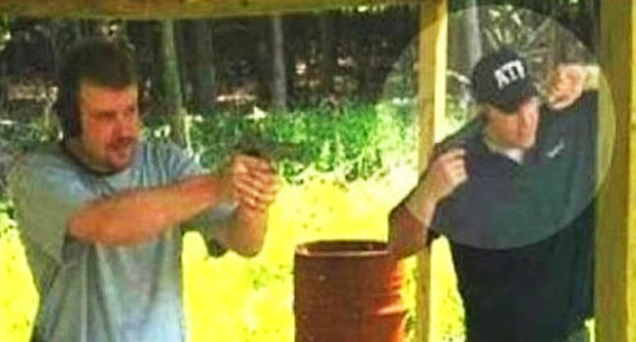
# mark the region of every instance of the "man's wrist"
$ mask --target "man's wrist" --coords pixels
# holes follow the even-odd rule
[[[403,201],[391,211],[389,215],[389,250],[392,255],[398,259],[412,255],[426,245],[428,233],[427,229],[421,221],[413,215]]]
[[[438,201],[432,194],[428,193],[421,194],[416,190],[404,203],[405,208],[419,221],[427,228],[430,224],[431,218]]]
[[[215,206],[219,204],[226,204],[236,206],[230,183],[229,177],[222,174],[207,174],[206,177],[208,181],[208,190],[210,195],[213,200],[212,206]]]

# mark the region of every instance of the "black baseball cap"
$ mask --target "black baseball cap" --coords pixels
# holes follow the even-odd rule
[[[507,47],[504,47],[481,58],[474,67],[471,78],[473,96],[478,103],[486,103],[491,104],[507,113],[512,113],[527,99],[538,94],[537,90],[534,84],[526,61],[522,58],[513,50]]]

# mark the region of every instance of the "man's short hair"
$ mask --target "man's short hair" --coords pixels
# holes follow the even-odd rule
[[[87,81],[97,85],[117,89],[121,89],[138,83],[138,77],[132,49],[123,42],[103,37],[96,37],[83,40],[71,47],[63,61],[58,78],[58,95],[54,109],[60,121],[65,139],[77,136],[81,133],[79,106],[79,97],[80,85],[82,81]]]

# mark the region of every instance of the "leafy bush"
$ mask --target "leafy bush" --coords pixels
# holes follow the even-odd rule
[[[225,165],[229,156],[245,142],[265,150],[266,154],[271,154],[285,179],[292,183],[301,183],[308,170],[315,170],[319,172],[338,172],[341,182],[348,182],[358,179],[365,179],[382,170],[386,170],[394,162],[415,148],[413,120],[410,116],[412,110],[410,103],[398,105],[383,103],[378,105],[360,104],[350,104],[336,109],[321,107],[282,113],[264,113],[255,108],[255,113],[250,115],[238,115],[226,112],[212,114],[205,116],[190,116],[190,130],[193,153],[201,164],[212,169],[217,169]],[[156,120],[147,122],[147,136],[152,139],[167,139],[168,133],[166,121]]]
[[[7,120],[0,120],[0,201],[6,198],[6,177],[14,159],[15,155],[28,151],[40,144],[44,142],[52,140],[57,134],[56,126],[43,122],[42,117],[38,117],[26,122]],[[0,208],[0,211],[5,209]]]
[[[229,157],[245,140],[260,145],[271,153],[286,180],[290,182],[301,182],[306,171],[332,172],[337,171],[344,182],[367,178],[379,171],[383,170],[415,148],[413,103],[407,100],[396,104],[384,102],[377,105],[358,103],[349,103],[337,108],[322,106],[281,113],[263,113],[255,109],[255,114],[244,115],[228,112],[212,113],[205,116],[189,115],[189,123],[192,148],[195,157],[206,167],[217,169],[225,165]],[[13,155],[31,150],[41,144],[54,140],[60,134],[56,125],[43,122],[42,117],[36,117],[28,121],[4,121],[0,123],[0,175],[5,175]],[[169,141],[170,128],[167,116],[146,116],[144,120],[146,139]]]

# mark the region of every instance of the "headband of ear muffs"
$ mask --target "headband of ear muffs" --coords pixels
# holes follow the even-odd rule
[[[133,84],[137,84],[137,74],[132,49],[124,43],[101,37],[83,41],[71,48],[64,60],[58,78],[58,96],[53,108],[60,121],[64,139],[72,138],[80,135],[81,131],[79,100],[80,85],[83,80],[87,80],[103,86],[121,89]]]

